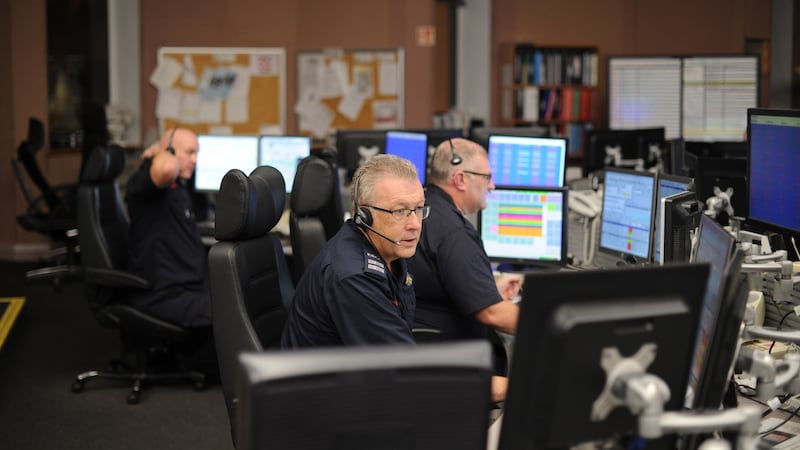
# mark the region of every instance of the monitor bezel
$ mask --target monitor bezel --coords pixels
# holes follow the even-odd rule
[[[747,216],[748,225],[760,230],[773,230],[785,234],[800,236],[800,227],[796,229],[774,223],[762,218],[756,218],[751,216],[749,207],[751,199],[751,183],[753,178],[751,174],[752,167],[751,163],[752,157],[751,139],[748,138],[751,134],[752,116],[759,115],[790,117],[800,119],[800,110],[760,108],[750,108],[747,112],[748,117],[747,120],[747,144],[746,157],[747,161],[746,174],[746,182],[748,209]],[[737,213],[737,217],[742,215]],[[790,208],[790,205],[785,206]]]
[[[623,261],[644,262],[651,262],[653,254],[653,237],[655,214],[657,208],[655,204],[657,192],[657,178],[656,174],[649,172],[631,170],[612,167],[605,168],[605,182],[603,188],[603,195],[602,199],[603,205],[601,209],[598,236],[598,250],[606,254],[621,258]],[[649,227],[647,251],[645,256],[636,255],[629,252],[620,251],[603,245],[603,236],[604,214],[606,210],[605,205],[607,189],[608,172],[639,176],[650,179],[652,183],[652,193],[650,201],[651,209]]]
[[[670,196],[660,196],[661,185],[661,181],[664,180],[682,183],[686,185],[685,190],[671,195],[676,195],[694,188],[690,185],[693,183],[693,178],[680,175],[664,174],[659,173],[657,176],[656,187],[656,204],[655,217],[653,221],[653,242],[650,244],[654,247],[651,253],[653,262],[662,263],[664,258],[662,257],[663,245],[662,240],[664,236],[662,226],[665,219],[658,213],[663,213],[664,202],[663,199]],[[658,252],[655,251],[657,246]]]
[[[527,187],[505,186],[496,186],[494,191],[518,191],[552,193],[560,193],[562,197],[562,209],[561,252],[559,260],[528,258],[518,258],[491,256],[487,251],[487,256],[491,262],[511,264],[516,266],[521,270],[534,267],[556,268],[564,266],[569,263],[568,258],[568,235],[569,223],[568,190],[566,187]],[[478,233],[482,238],[483,224],[483,220],[484,209],[478,213]]]
[[[560,162],[562,170],[560,174],[560,181],[559,185],[553,187],[564,187],[566,182],[566,176],[569,147],[569,140],[565,137],[552,137],[522,136],[510,134],[490,134],[488,137],[486,149],[491,165],[491,146],[493,138],[501,138],[541,140],[560,142],[564,146],[561,146]],[[519,187],[550,187],[552,186],[538,185],[533,184],[531,185],[519,185]],[[507,184],[503,183],[502,185],[506,187],[514,186],[516,185]],[[491,170],[494,176],[494,169]]]

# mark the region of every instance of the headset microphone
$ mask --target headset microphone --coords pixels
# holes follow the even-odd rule
[[[393,240],[378,231],[365,223],[361,222],[360,221],[357,216],[356,220],[356,224],[365,228],[388,241],[397,246],[401,246],[403,244],[399,241]]]
[[[371,225],[373,221],[372,214],[368,207],[359,205],[358,193],[359,194],[358,188],[361,176],[359,176],[354,183],[354,200],[356,212],[354,220],[355,224],[374,233],[397,246],[401,246],[403,244],[399,241],[393,240],[375,229]]]

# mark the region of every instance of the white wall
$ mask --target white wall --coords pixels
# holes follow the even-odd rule
[[[482,118],[486,124],[491,123],[490,87],[491,59],[490,47],[491,17],[491,0],[467,0],[463,7],[458,8],[457,20],[458,34],[457,39],[456,106],[461,110],[468,113],[474,118]]]
[[[134,120],[127,133],[125,145],[141,145],[141,138],[140,53],[140,9],[139,0],[108,0],[109,79],[109,104],[125,107],[133,113]]]

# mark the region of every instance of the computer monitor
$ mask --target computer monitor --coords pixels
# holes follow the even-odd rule
[[[430,450],[447,448],[485,450],[490,402],[491,350],[488,342],[470,341],[418,345],[370,346],[299,350],[290,352],[243,353],[239,358],[240,370],[237,386],[238,399],[236,448],[240,450],[285,449],[426,449]]]
[[[586,147],[583,159],[583,175],[586,177],[606,167],[619,167],[644,169],[644,158],[640,152],[638,138],[635,130],[602,130],[596,129],[586,131]]]
[[[425,185],[426,179],[428,152],[427,135],[423,133],[410,132],[406,131],[387,131],[385,135],[385,153],[402,157],[411,161],[417,169],[418,176],[421,184]]]
[[[747,158],[739,158],[697,157],[693,177],[695,181],[698,200],[708,209],[708,199],[712,197],[726,197],[731,207],[735,216],[748,217],[747,174]],[[727,226],[730,214],[723,210],[724,214],[718,216],[717,221]],[[717,188],[722,195],[715,194]]]
[[[566,264],[568,219],[568,213],[566,188],[537,188],[505,187],[501,186],[488,193],[486,197],[487,207],[479,213],[478,225],[485,250],[491,261],[515,264],[523,267],[545,265],[555,266]]]
[[[686,191],[661,198],[662,222],[659,227],[660,235],[659,241],[660,245],[660,255],[657,261],[663,264],[672,263],[684,263],[689,261],[692,247],[692,239],[699,222],[700,215],[702,215],[702,209],[697,200],[697,193],[690,191]]]
[[[747,109],[758,106],[759,78],[759,57],[755,55],[732,55],[704,56],[696,55],[683,57],[682,96],[682,136],[687,141],[743,141],[747,125]]]
[[[800,110],[750,109],[748,113],[748,160],[747,177],[749,211],[747,219],[768,229],[787,230],[793,233],[800,233],[800,155]]]
[[[380,153],[384,153],[385,145],[385,130],[362,129],[356,130],[341,129],[336,131],[336,140],[335,144],[338,156],[338,166],[344,170],[344,175],[342,180],[345,185],[349,184],[355,171],[363,162]]]
[[[488,155],[493,182],[497,185],[520,187],[563,187],[566,173],[567,143],[566,138],[551,138],[499,135],[493,135],[489,137]]]
[[[664,127],[667,140],[681,137],[681,58],[674,56],[608,56],[608,91],[609,125],[610,129],[632,129],[652,127]]]
[[[659,174],[658,178],[656,196],[656,215],[654,224],[655,228],[653,243],[653,261],[663,263],[661,256],[661,241],[662,237],[661,232],[663,205],[662,199],[669,196],[683,192],[688,190],[689,186],[692,181],[691,178],[664,174]]]
[[[606,356],[617,353],[623,357],[630,357],[643,350],[646,344],[655,345],[654,358],[645,371],[659,377],[675,392],[684,392],[709,268],[707,264],[696,264],[617,268],[599,271],[566,271],[526,274],[521,303],[499,445],[500,450],[567,448],[583,442],[614,437],[636,436],[637,418],[625,407],[614,408],[606,417],[593,420],[593,404],[604,390],[608,378],[603,365]],[[683,404],[682,395],[672,395],[663,410],[679,410]]]
[[[231,169],[239,169],[248,174],[257,167],[259,160],[259,136],[225,135],[206,135],[200,134],[198,138],[198,150],[194,176],[194,186],[196,191],[215,192],[219,190],[222,177]]]
[[[685,175],[684,168],[685,164],[684,159],[685,147],[685,143],[682,138],[677,138],[669,140],[664,147],[668,150],[668,156],[669,166],[665,172],[670,174],[681,176]]]
[[[515,136],[534,137],[546,137],[550,135],[547,127],[541,126],[528,126],[526,127],[481,127],[471,128],[469,138],[483,147],[488,149],[490,136],[495,135]]]
[[[655,174],[648,172],[640,172],[623,169],[606,168],[601,214],[599,250],[621,257],[628,262],[646,262],[651,259],[652,247],[652,236],[655,207],[656,182]]]
[[[726,284],[730,282],[728,271],[733,269],[739,271],[742,260],[738,261],[739,268],[730,267],[735,245],[735,238],[707,216],[702,216],[698,230],[697,244],[690,261],[710,263],[710,270],[703,301],[703,307],[700,315],[698,332],[694,347],[685,403],[687,407],[702,407],[719,408],[724,390],[725,382],[720,386],[715,386],[714,399],[709,399],[709,377],[719,368],[710,366],[708,356],[713,352],[727,351],[724,371],[726,375],[732,367],[734,346],[730,346],[731,336],[723,336],[721,330],[726,329],[728,333],[739,333],[744,305],[740,304],[741,311],[724,311],[734,313],[738,320],[736,324],[726,323],[732,318],[722,315],[723,310],[722,305],[725,295]],[[700,397],[694,398],[702,383],[705,390]],[[719,348],[724,343],[731,348]],[[709,400],[713,400],[712,404],[708,404]],[[718,383],[721,380],[712,380]]]
[[[259,145],[259,165],[263,166],[268,165],[278,169],[284,177],[287,193],[291,192],[298,164],[304,158],[310,155],[311,147],[311,138],[306,136],[265,136],[260,136]]]

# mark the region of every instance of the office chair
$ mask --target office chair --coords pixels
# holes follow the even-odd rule
[[[78,184],[51,186],[42,173],[35,155],[44,145],[44,126],[38,119],[29,118],[28,138],[20,144],[17,150],[17,158],[11,161],[13,171],[28,205],[25,212],[17,216],[17,223],[28,231],[43,234],[59,247],[52,252],[48,259],[55,259],[64,255],[64,263],[25,272],[27,281],[53,278],[54,286],[59,287],[62,278],[80,275],[80,269],[77,263],[77,234],[75,201]],[[36,196],[26,180],[26,172],[40,194]]]
[[[185,348],[193,339],[190,330],[157,318],[124,303],[126,292],[136,289],[148,289],[149,281],[125,271],[128,261],[128,221],[116,180],[125,167],[126,155],[121,147],[113,145],[106,147],[98,147],[92,152],[83,172],[78,192],[77,209],[81,263],[89,306],[99,324],[119,331],[123,345],[123,356],[133,354],[136,358],[135,366],[131,367],[120,360],[112,361],[112,371],[87,371],[78,375],[72,386],[72,392],[81,392],[88,380],[99,378],[132,381],[132,388],[127,398],[129,404],[139,403],[143,384],[155,382],[189,381],[197,390],[205,388],[205,375],[199,372],[187,370],[166,371],[156,363],[173,364],[175,353]]]
[[[279,237],[269,232],[280,219],[285,203],[285,186],[281,172],[270,166],[257,167],[248,177],[238,169],[230,170],[223,178],[217,198],[215,237],[218,242],[212,246],[208,255],[212,306],[212,322],[222,385],[233,436],[238,399],[235,394],[236,374],[239,353],[246,351],[260,351],[271,348],[279,348],[281,336],[294,290],[290,273]]]
[[[314,149],[311,155],[300,161],[292,187],[290,199],[290,237],[292,248],[293,273],[295,282],[299,280],[302,274],[327,241],[339,230],[344,221],[344,209],[341,196],[335,149]]]

